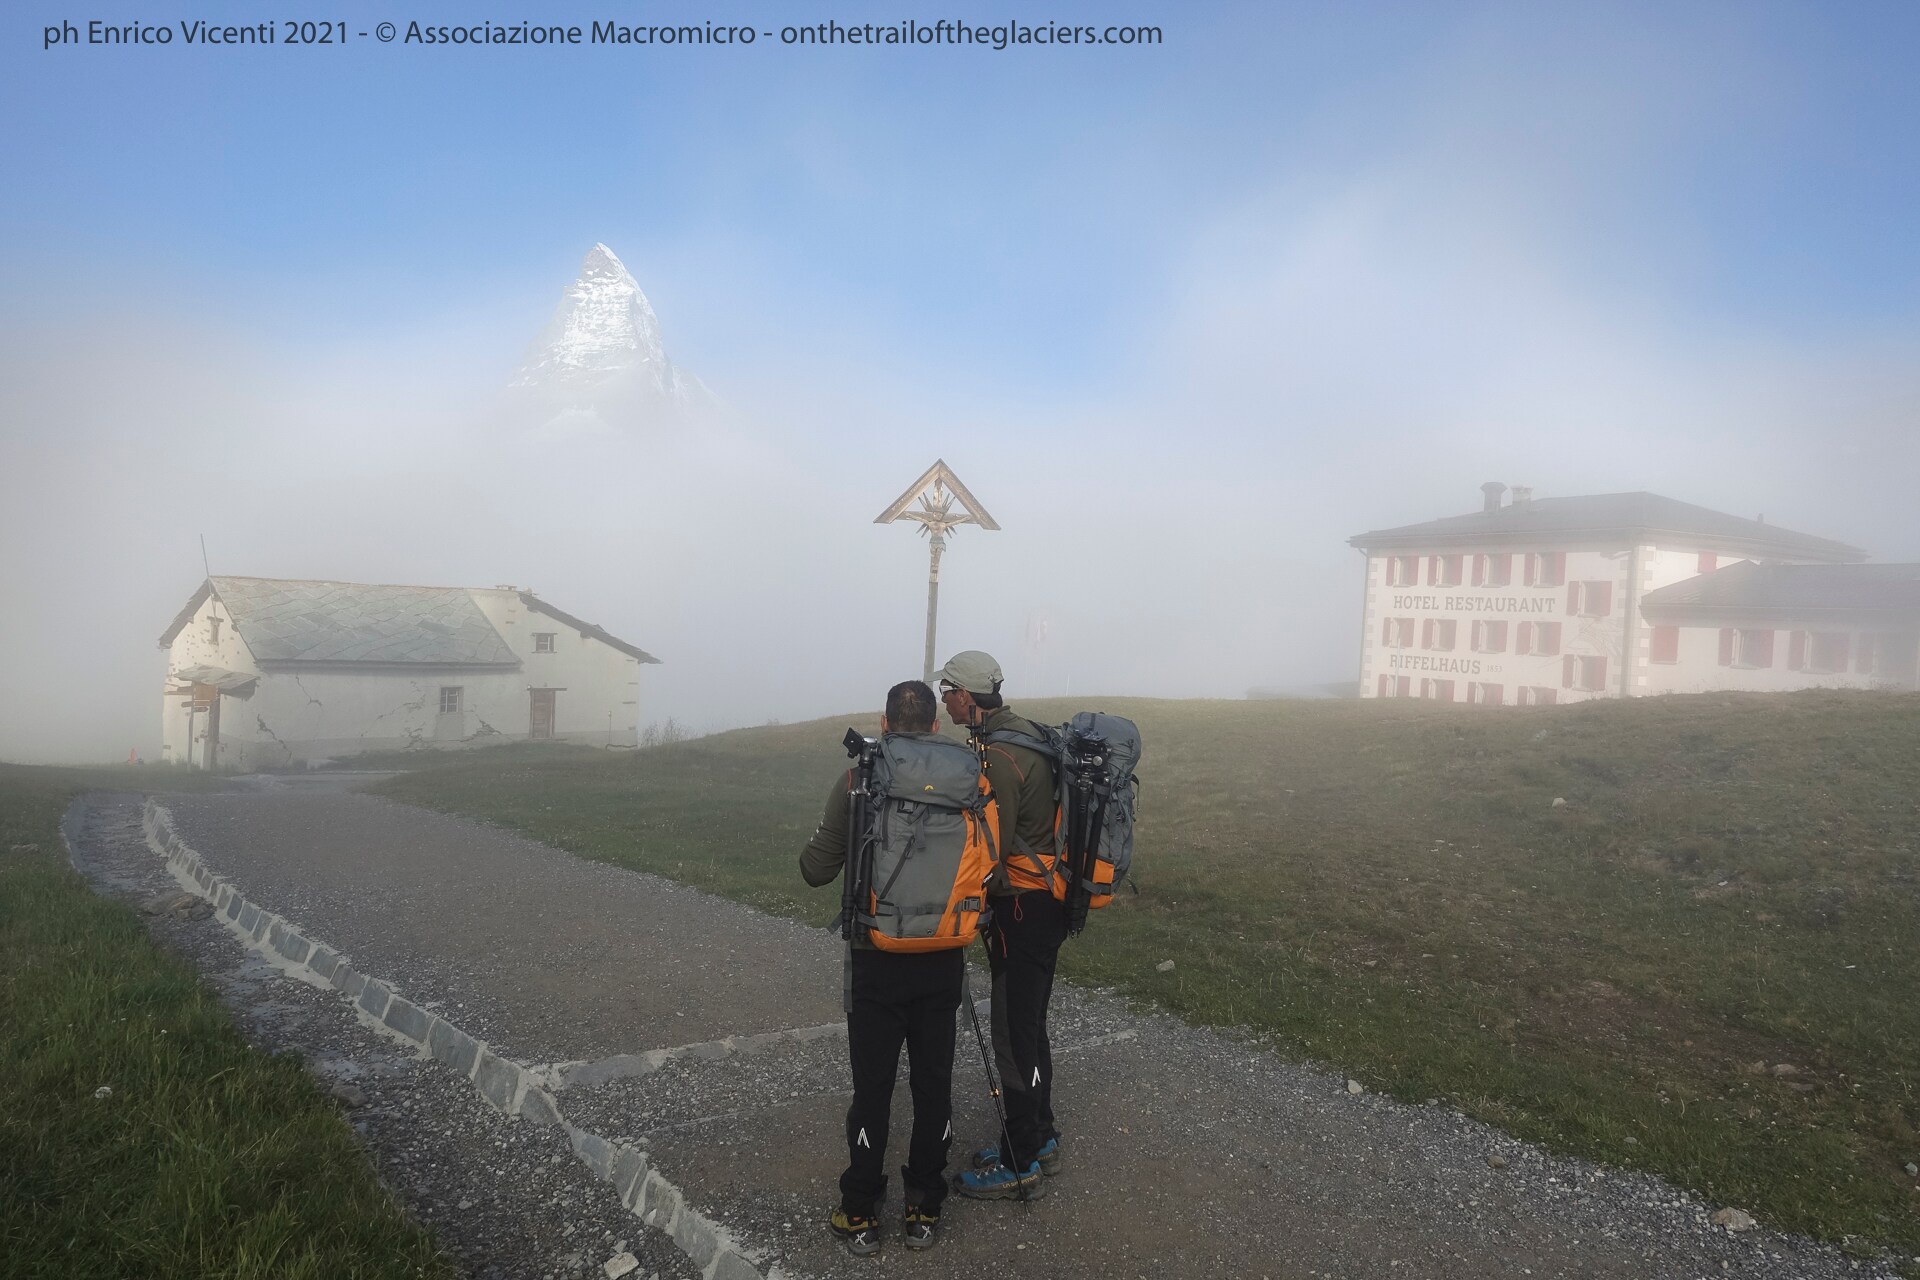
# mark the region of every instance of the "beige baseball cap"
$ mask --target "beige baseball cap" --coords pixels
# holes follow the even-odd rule
[[[943,681],[975,694],[997,694],[1004,678],[1001,667],[992,656],[982,651],[968,650],[953,655],[936,675],[936,681]]]

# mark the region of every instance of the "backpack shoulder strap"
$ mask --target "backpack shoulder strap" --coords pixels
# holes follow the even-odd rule
[[[1008,744],[1021,746],[1053,759],[1058,759],[1061,749],[1060,744],[1055,735],[1033,722],[1021,721],[1027,728],[1001,728],[983,735],[982,741],[990,745]]]

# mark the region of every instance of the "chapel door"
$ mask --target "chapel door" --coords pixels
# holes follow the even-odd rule
[[[194,683],[191,692],[191,705],[194,719],[199,721],[199,767],[209,770],[215,769],[218,763],[220,695],[219,689],[211,684]],[[189,762],[193,760],[193,744],[189,742]]]
[[[530,689],[530,738],[536,740],[552,739],[554,735],[555,689]]]

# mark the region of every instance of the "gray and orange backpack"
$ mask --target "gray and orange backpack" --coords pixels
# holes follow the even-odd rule
[[[987,787],[977,748],[937,737],[891,733],[871,740],[849,729],[843,744],[857,761],[850,787],[849,846],[844,879],[841,930],[850,941],[860,929],[875,948],[890,952],[926,952],[967,946],[976,936],[999,846],[998,810]]]
[[[1053,896],[1066,906],[1069,933],[1077,933],[1084,927],[1089,910],[1108,906],[1118,885],[1128,878],[1132,862],[1139,781],[1134,771],[1141,757],[1141,736],[1137,725],[1129,719],[1097,712],[1081,712],[1061,726],[1035,725],[1040,737],[1005,728],[986,735],[985,743],[1005,742],[1026,747],[1046,757],[1055,767],[1056,815],[1052,850],[1014,849],[1015,854],[1031,859],[1050,879]]]

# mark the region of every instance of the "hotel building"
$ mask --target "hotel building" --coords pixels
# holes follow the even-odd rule
[[[1479,512],[1356,535],[1348,541],[1367,557],[1359,692],[1364,697],[1415,697],[1490,705],[1539,704],[1721,689],[1782,690],[1816,686],[1920,688],[1920,565],[1864,565],[1864,550],[1648,493],[1532,499],[1530,489],[1488,483]]]

